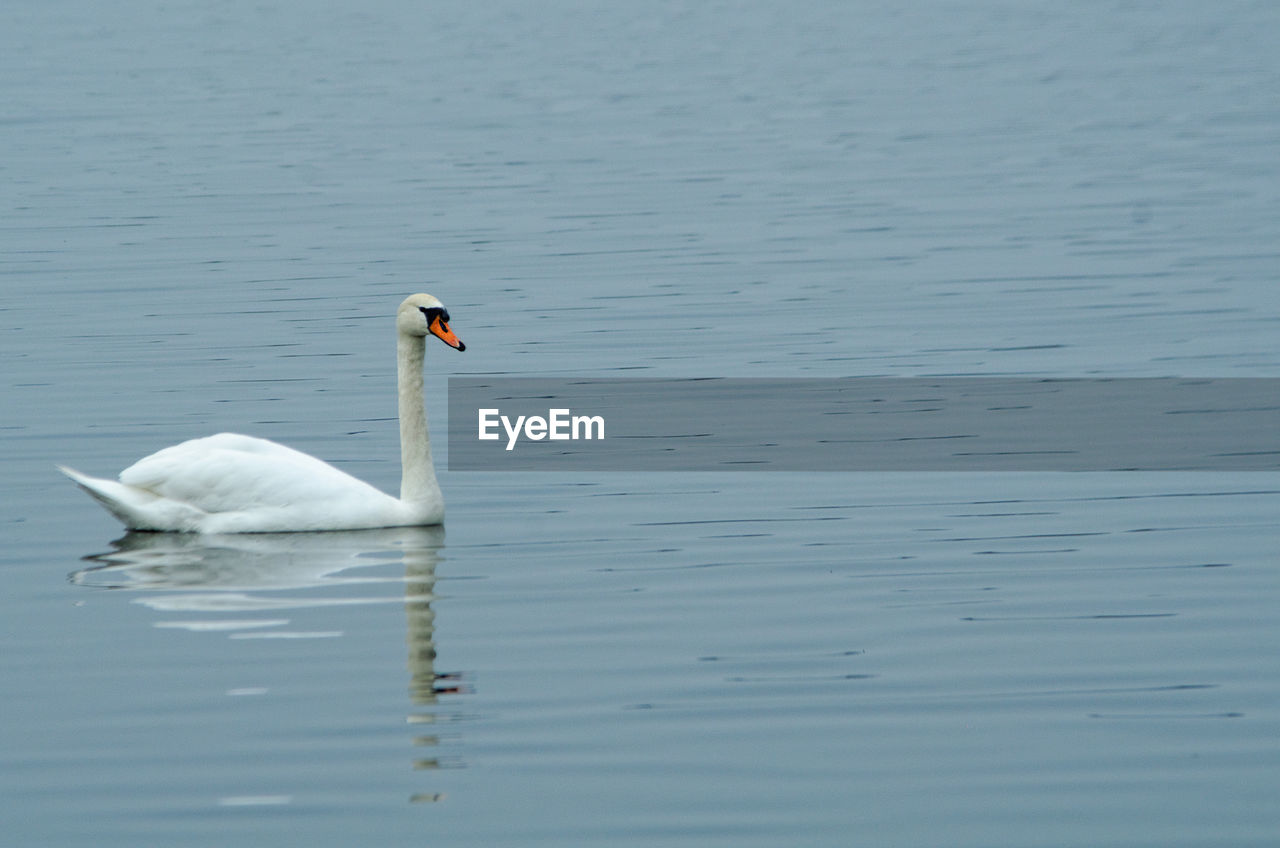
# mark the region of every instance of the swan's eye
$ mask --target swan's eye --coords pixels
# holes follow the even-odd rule
[[[419,307],[429,325],[435,318],[439,317],[443,322],[447,324],[449,320],[449,316],[448,311],[440,307]]]

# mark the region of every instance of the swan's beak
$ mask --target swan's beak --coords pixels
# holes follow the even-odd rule
[[[438,314],[429,325],[429,332],[450,346],[459,351],[465,351],[465,344],[457,338],[448,325]]]

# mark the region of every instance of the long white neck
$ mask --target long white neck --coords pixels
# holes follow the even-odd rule
[[[398,337],[397,360],[400,433],[402,465],[401,501],[414,502],[437,498],[439,491],[432,460],[423,393],[423,369],[425,342],[423,337],[399,333]]]

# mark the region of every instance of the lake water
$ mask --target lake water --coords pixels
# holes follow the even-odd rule
[[[1280,377],[1280,100],[1280,6],[1268,2],[520,3],[62,2],[0,9],[3,334],[0,816],[12,845],[132,845],[1267,846],[1280,829],[1279,477],[1273,473],[450,473],[442,437],[447,376],[841,377],[845,376]],[[405,293],[439,295],[468,351],[430,348],[427,381],[448,529],[247,537],[131,536],[52,468],[57,461],[106,476],[165,444],[226,429],[278,439],[394,492],[399,482],[391,314]]]

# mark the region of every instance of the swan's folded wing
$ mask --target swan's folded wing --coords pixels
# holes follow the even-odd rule
[[[318,459],[271,441],[237,434],[220,434],[189,441],[167,448],[140,460],[120,473],[120,481],[127,485],[144,489],[164,498],[188,504],[208,513],[239,512],[265,507],[298,507],[303,504],[355,498],[378,500],[388,498],[386,494]]]

